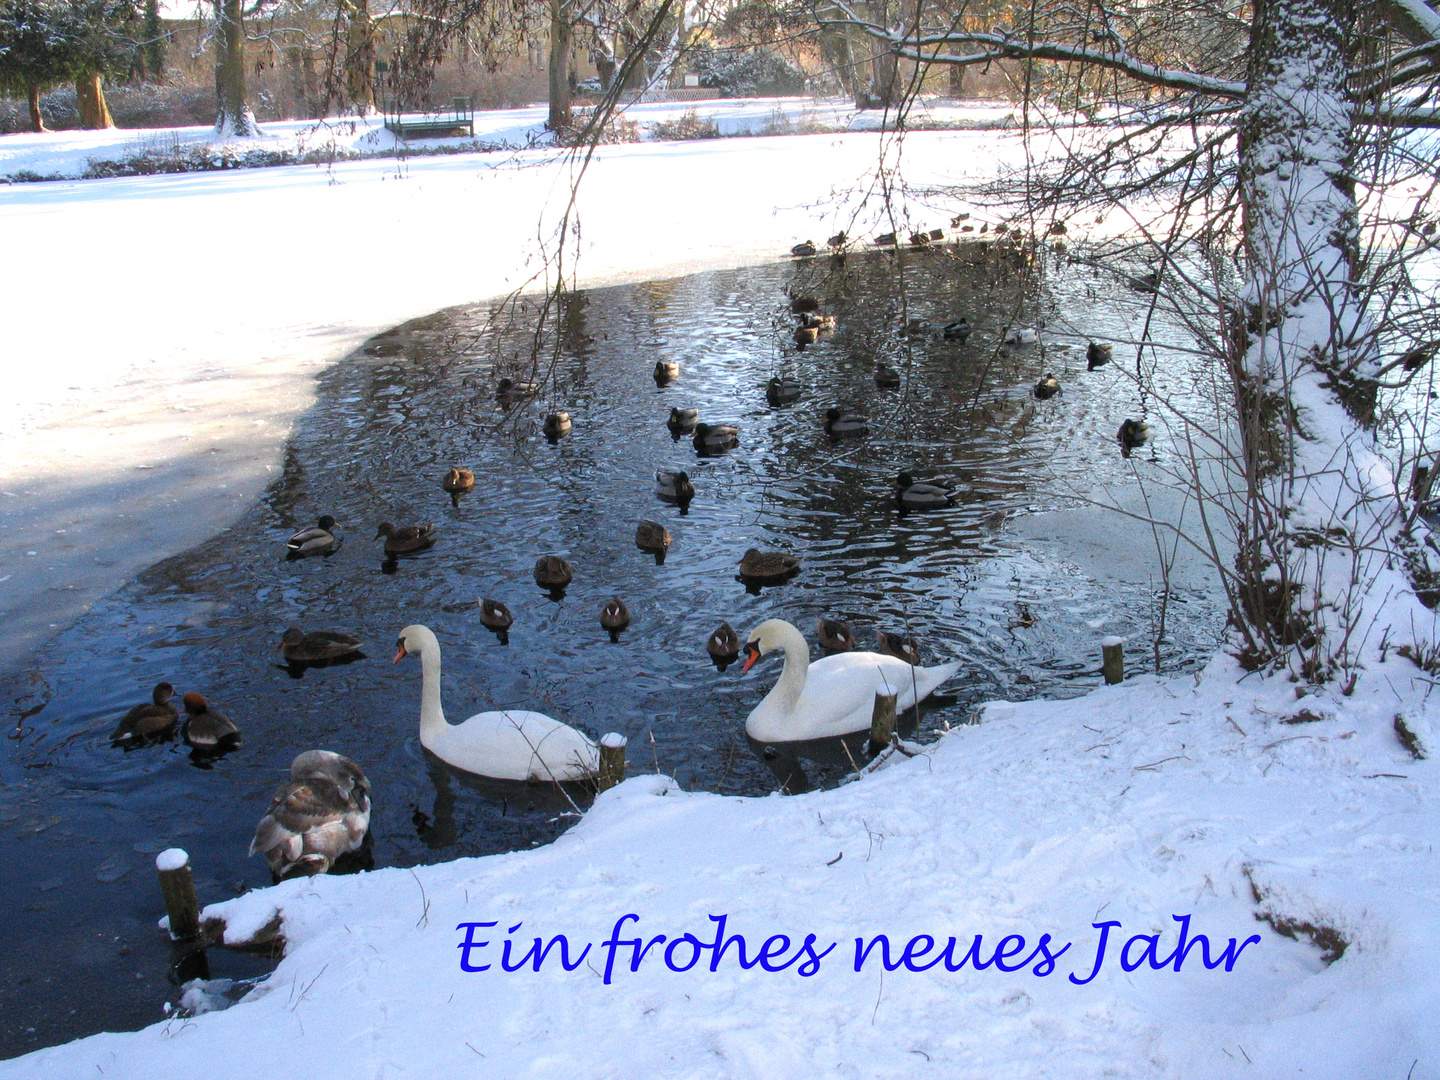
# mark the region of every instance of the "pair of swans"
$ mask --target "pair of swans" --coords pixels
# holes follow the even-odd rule
[[[845,652],[810,663],[808,643],[794,626],[782,620],[769,620],[752,631],[745,647],[744,674],[764,655],[783,650],[786,664],[777,683],[745,721],[749,736],[766,743],[797,742],[842,735],[869,728],[876,693],[897,693],[897,711],[903,711],[932,692],[959,669],[959,662],[922,669],[896,657],[872,652]],[[499,779],[545,781],[584,780],[599,771],[599,750],[593,741],[577,730],[540,713],[520,710],[481,712],[454,726],[445,720],[440,697],[441,648],[433,632],[422,625],[405,626],[398,637],[395,663],[412,653],[421,656],[422,672],[420,739],[423,746],[450,765],[475,774]]]

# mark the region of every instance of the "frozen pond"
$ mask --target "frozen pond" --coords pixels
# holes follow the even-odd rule
[[[1132,507],[1141,479],[1174,462],[1162,422],[1127,375],[1135,350],[1117,345],[1115,364],[1087,373],[1086,339],[1135,339],[1148,297],[1113,286],[1113,276],[1056,264],[1030,289],[1003,260],[962,258],[951,249],[760,267],[579,293],[540,342],[543,385],[535,399],[503,408],[495,382],[530,372],[534,307],[495,330],[486,308],[448,310],[385,334],[322,377],[318,400],[288,444],[281,476],[239,522],[207,544],[164,562],[98,605],[7,687],[17,722],[0,763],[0,881],[13,899],[0,982],[0,1052],[8,1056],[91,1031],[152,1022],[169,991],[151,854],[173,843],[190,850],[205,903],[270,882],[262,860],[244,854],[267,797],[299,750],[325,746],[358,760],[375,786],[374,863],[405,866],[545,844],[569,824],[551,789],[469,783],[427,760],[418,743],[419,661],[390,665],[397,630],[411,621],[431,625],[445,649],[444,696],[451,721],[490,707],[538,708],[598,736],[613,729],[630,737],[630,770],[665,770],[687,788],[761,797],[776,783],[745,742],[742,721],[780,672],[775,658],[745,676],[713,667],[703,643],[722,618],[744,635],[763,618],[786,617],[813,641],[818,617],[847,619],[864,649],[881,629],[913,633],[926,663],[963,659],[951,706],[927,714],[919,736],[964,720],[976,701],[1079,694],[1096,685],[1101,636],[1126,636],[1133,671],[1153,670],[1162,586],[1149,527],[1075,504],[1107,490]],[[200,691],[241,725],[245,745],[206,769],[175,743],[121,752],[106,741],[116,719],[161,680]],[[1169,675],[1208,659],[1223,621],[1223,603],[1203,570],[1190,563],[1173,574],[1159,661]],[[275,649],[286,626],[349,631],[366,642],[366,659],[340,667],[288,672]],[[664,424],[672,406],[740,427],[739,448],[705,459]],[[900,470],[959,484],[957,505],[940,513],[900,515],[892,488]],[[736,578],[737,562],[748,547],[783,549],[805,560],[792,582],[754,593]],[[385,567],[374,532],[379,521],[438,524],[434,549]],[[284,539],[328,512],[344,541],[331,557],[286,561]],[[1161,391],[1205,419],[1207,372],[1167,357]],[[838,329],[797,352],[789,297],[816,295]],[[532,568],[540,554],[561,554],[575,565],[575,582],[558,603],[534,585]],[[698,492],[685,513],[654,496],[654,470],[686,468]],[[835,442],[821,428],[832,404],[869,413],[870,434]],[[662,566],[634,546],[641,517],[665,523],[675,542]],[[1158,437],[1126,462],[1114,434],[1126,417],[1149,417]],[[503,599],[516,616],[506,645],[479,625],[478,597]],[[598,625],[601,604],[618,594],[634,619],[615,645]],[[450,464],[474,468],[477,486],[454,507],[439,482]],[[764,385],[784,371],[804,386],[799,402],[772,409]],[[211,953],[214,975],[258,974],[262,961]],[[547,410],[567,409],[574,431],[552,445],[540,430]],[[1044,323],[1041,343],[999,349],[1004,332]],[[967,342],[945,341],[937,327],[964,314],[975,328]],[[1062,395],[1036,403],[1029,389],[1048,370],[1064,385]],[[899,389],[876,386],[877,358],[902,371]],[[679,379],[659,387],[651,374],[658,359],[679,363]],[[935,329],[912,337],[896,332],[904,319],[929,319]],[[834,784],[841,770],[818,769],[812,778]]]

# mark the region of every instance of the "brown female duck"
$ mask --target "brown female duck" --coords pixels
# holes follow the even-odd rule
[[[296,627],[290,627],[284,632],[279,649],[289,663],[321,663],[358,653],[361,645],[359,639],[344,633],[332,631],[314,631],[307,633]]]
[[[394,555],[420,551],[430,548],[435,542],[435,525],[431,523],[397,528],[389,522],[382,522],[378,527],[375,538],[386,537],[384,550],[387,555]]]
[[[178,720],[179,714],[171,701],[175,691],[169,682],[160,682],[152,689],[152,702],[135,706],[124,715],[110,737],[113,744],[119,745],[137,743],[164,735],[172,729]]]

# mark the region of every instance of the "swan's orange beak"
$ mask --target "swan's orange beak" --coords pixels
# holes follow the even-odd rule
[[[745,659],[741,669],[741,674],[746,674],[761,656],[758,642],[752,641],[744,645],[744,650]]]
[[[408,655],[405,645],[404,639],[397,639],[397,651],[391,663],[397,663]]]

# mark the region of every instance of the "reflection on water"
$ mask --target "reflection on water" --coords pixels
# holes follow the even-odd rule
[[[556,359],[535,379],[527,311],[502,331],[487,329],[485,309],[446,311],[389,332],[323,377],[318,401],[288,445],[280,477],[244,519],[194,550],[158,565],[58,638],[10,696],[24,716],[3,754],[0,877],[19,910],[3,930],[0,1049],[9,1054],[102,1028],[156,1020],[167,966],[150,855],[174,843],[190,849],[205,903],[269,882],[263,860],[244,857],[255,824],[296,752],[322,746],[357,760],[374,783],[374,864],[407,865],[546,844],[570,824],[585,793],[465,778],[423,752],[418,741],[420,671],[387,664],[399,628],[427,623],[444,646],[443,694],[452,721],[489,708],[537,708],[597,736],[612,729],[629,737],[631,771],[673,772],[685,787],[746,794],[833,784],[851,768],[845,759],[798,763],[747,745],[742,721],[779,674],[773,658],[747,677],[712,662],[705,643],[722,618],[744,635],[764,618],[785,617],[813,639],[819,617],[846,620],[865,649],[880,630],[915,636],[925,663],[962,658],[954,704],[919,720],[922,742],[986,698],[1076,694],[1094,686],[1102,634],[1130,636],[1138,665],[1158,619],[1158,587],[1094,580],[1058,546],[1022,542],[1005,530],[1009,518],[1063,505],[1070,494],[1132,484],[1167,453],[1163,434],[1125,463],[1114,440],[1119,421],[1148,412],[1120,362],[1086,372],[1085,336],[1135,338],[1136,297],[1111,295],[1080,270],[1056,268],[1042,293],[1022,293],[1012,269],[937,251],[748,269],[590,292],[566,303],[542,352]],[[243,729],[244,746],[201,771],[178,743],[112,752],[106,734],[159,679],[203,694]],[[1161,662],[1172,673],[1206,656],[1221,622],[1216,597],[1198,587],[1172,592]],[[296,670],[276,661],[280,634],[290,625],[355,634],[367,658]],[[738,447],[707,456],[666,423],[676,408],[738,428]],[[943,477],[958,490],[953,509],[904,514],[893,484],[903,469],[921,482]],[[750,547],[801,557],[798,575],[752,592],[737,570]],[[373,537],[379,522],[437,525],[434,548],[388,561]],[[323,514],[334,515],[341,542],[327,558],[287,560],[285,540]],[[813,294],[838,325],[797,350],[791,296]],[[571,562],[575,580],[559,595],[537,589],[533,567],[547,553]],[[696,492],[685,507],[656,496],[656,469],[685,470]],[[828,408],[865,413],[869,432],[835,441],[823,429]],[[1164,390],[1200,410],[1202,373],[1176,367]],[[648,517],[674,538],[664,559],[636,547],[636,523]],[[632,622],[614,644],[597,617],[611,596],[627,604]],[[480,597],[508,604],[514,624],[497,636],[480,623]],[[1049,343],[1000,349],[1004,334],[1044,322]],[[211,956],[217,978],[254,975],[256,959]],[[475,470],[474,491],[452,495],[440,486],[451,465]],[[800,388],[800,400],[772,408],[766,386],[775,376]],[[1042,404],[1029,391],[1041,374],[1054,371],[1064,391]],[[947,340],[937,328],[966,316],[973,329],[966,341]],[[1115,542],[1141,559],[1152,543],[1148,529]],[[573,429],[547,441],[544,417],[567,411]],[[899,388],[876,386],[877,362],[901,372]],[[917,318],[936,330],[896,333]]]

